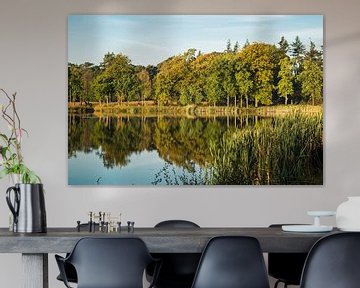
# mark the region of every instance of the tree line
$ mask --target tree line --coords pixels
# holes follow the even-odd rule
[[[121,105],[123,102],[152,100],[159,105],[197,105],[202,104],[244,107],[265,105],[309,103],[313,105],[323,103],[323,54],[322,47],[317,48],[311,40],[308,50],[298,36],[290,44],[284,37],[275,45],[264,43],[252,43],[246,42],[241,48],[237,42],[233,45],[228,41],[223,52],[204,53],[192,48],[182,54],[173,56],[155,66],[151,65],[145,66],[133,65],[127,55],[110,53],[105,54],[102,62],[98,66],[88,62],[81,64],[68,63],[68,101],[81,103],[96,102],[102,103],[117,102]]]

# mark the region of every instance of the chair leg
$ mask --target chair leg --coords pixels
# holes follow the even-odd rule
[[[284,283],[284,286],[282,287],[287,288],[288,287],[287,283],[280,280],[277,280],[274,285],[274,288],[277,288],[279,284],[280,283]]]
[[[277,280],[274,285],[274,288],[277,288],[279,283],[281,283],[281,281],[279,280]]]

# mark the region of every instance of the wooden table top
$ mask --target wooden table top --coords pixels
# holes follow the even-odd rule
[[[323,236],[340,232],[335,229],[331,232],[327,233],[305,233],[283,232],[280,227],[269,228],[265,227],[252,228],[248,227],[210,228],[135,228],[133,232],[128,232],[126,227],[120,232],[105,233],[100,231],[94,232],[84,231],[78,232],[76,228],[48,228],[48,233],[30,233],[24,234],[9,232],[7,228],[0,228],[0,253],[61,253],[70,252],[78,240],[83,237],[139,237],[145,242],[150,252],[155,253],[201,253],[208,240],[213,237],[224,235],[236,235],[251,236],[258,239],[262,248],[263,252],[308,252],[314,243]]]

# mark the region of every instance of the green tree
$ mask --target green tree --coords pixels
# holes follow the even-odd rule
[[[197,58],[196,57],[195,55],[197,50],[195,48],[191,48],[187,50],[188,51],[184,53],[184,58],[187,65],[188,63],[188,65],[193,61]],[[189,69],[189,66],[186,67]]]
[[[288,41],[283,37],[285,36],[282,36],[280,41],[278,42],[280,51],[284,53],[285,54],[287,54],[289,50],[289,46]]]
[[[250,43],[248,39],[246,39],[245,44],[244,42],[243,48],[245,48],[250,45]]]
[[[303,43],[301,41],[299,37],[300,36],[296,36],[295,41],[291,43],[291,56],[295,57],[303,57],[305,53],[305,47]]]
[[[234,58],[235,54],[220,53],[214,55],[207,70],[207,81],[205,85],[205,92],[208,97],[209,103],[214,105],[226,103],[228,107],[230,103],[230,99],[236,96],[237,89],[236,88],[236,81],[234,71],[234,67],[235,63]]]
[[[136,75],[134,67],[127,56],[120,54],[114,55],[113,53],[109,53],[104,56],[104,59],[100,66],[100,72],[93,82],[92,86],[94,90],[95,99],[100,102],[104,100],[112,102],[117,101],[120,103],[125,100],[129,101],[136,100],[140,100],[140,82]]]
[[[171,101],[178,101],[180,96],[182,81],[184,78],[184,71],[186,62],[182,54],[178,56],[171,57],[158,65],[158,72],[155,78],[154,87],[155,85],[155,98],[159,105],[167,104]]]
[[[309,52],[308,50],[305,54],[305,59],[308,59],[317,63],[322,67],[323,63],[323,55],[322,51],[317,49],[315,43],[312,41],[310,41],[310,43]]]
[[[208,78],[211,76],[215,69],[213,66],[217,57],[222,54],[215,52],[211,53],[199,55],[191,64],[191,78],[190,76],[191,81],[191,85],[194,86],[193,91],[191,92],[194,104],[200,104],[202,100],[209,101],[207,91],[211,85],[208,85]]]
[[[237,40],[234,46],[233,51],[235,53],[237,53],[239,50],[239,44]]]
[[[69,63],[68,66],[68,101],[71,102],[75,102],[77,101],[82,102],[83,100],[83,94],[82,79],[81,70],[79,66],[75,64]]]
[[[113,80],[115,91],[115,95],[119,103],[123,98],[128,101],[140,100],[140,84],[135,72],[134,66],[131,63],[130,59],[126,56],[122,54],[117,54],[111,63],[106,69],[105,71],[110,75]],[[112,102],[116,99],[112,98]]]
[[[108,102],[112,94],[113,95],[114,95],[115,91],[114,83],[112,78],[111,78],[109,74],[105,73],[100,73],[95,79],[92,84],[92,88],[94,92],[95,98],[99,103],[106,101]]]
[[[95,76],[95,67],[93,63],[85,62],[84,64],[80,65],[81,73],[81,78],[83,90],[84,98],[85,101],[89,101],[93,100],[94,92],[93,94],[92,86]]]
[[[191,76],[192,72],[192,63],[196,58],[196,49],[191,48],[181,55],[175,56],[168,59],[158,65],[158,72],[155,78],[155,97],[159,104],[169,103],[170,101],[177,102],[182,98],[183,105],[187,104],[192,99],[188,94],[188,90],[185,83],[192,83],[187,78]]]
[[[274,89],[274,79],[276,69],[278,64],[277,59],[278,52],[277,48],[273,45],[262,43],[253,43],[242,49],[240,54],[245,64],[249,65],[251,73],[253,76],[253,93],[251,94],[253,98],[255,107],[258,107],[258,104],[268,105],[272,104],[272,93]]]
[[[150,98],[152,94],[152,86],[150,74],[146,68],[142,68],[137,74],[137,76],[140,82],[140,88],[139,86],[141,93],[141,99],[144,106],[144,101]]]
[[[158,71],[157,67],[152,65],[149,65],[145,68],[148,73],[150,77],[150,78],[152,82],[155,77]]]
[[[185,66],[182,71],[183,75],[182,79],[180,81],[180,94],[179,101],[181,105],[186,105],[197,102],[201,101],[202,97],[202,94],[200,90],[199,83],[194,76],[195,72],[192,64],[195,60],[197,56],[196,55],[196,49],[192,48],[185,52],[184,54]]]
[[[236,67],[237,71],[235,77],[237,82],[237,86],[239,90],[240,96],[240,106],[242,109],[243,101],[243,97],[245,98],[246,108],[250,107],[249,106],[249,98],[253,88],[253,76],[252,76],[249,63],[247,63],[241,59],[240,57]]]
[[[230,39],[228,39],[225,52],[228,53],[232,52],[231,46],[231,42]]]
[[[112,53],[109,52],[104,55],[103,60],[100,64],[100,68],[101,70],[105,70],[106,68],[112,64],[115,59],[115,55],[116,54]]]
[[[279,80],[277,88],[280,95],[282,97],[285,99],[285,105],[287,105],[289,95],[292,95],[294,91],[293,86],[293,82],[292,65],[289,58],[288,57],[284,57],[284,58],[280,60],[280,67],[279,76],[280,80]]]
[[[293,65],[294,79],[294,99],[297,103],[303,100],[301,90],[302,90],[300,81],[299,76],[303,69],[303,65],[305,53],[306,52],[304,44],[300,40],[299,36],[296,36],[295,41],[291,43],[291,46],[290,53],[292,57],[291,60]]]
[[[234,106],[236,106],[237,99],[236,98],[238,87],[237,89],[237,84],[235,76],[235,65],[236,61],[235,54],[224,54],[222,58],[223,63],[222,70],[222,74],[223,82],[222,80],[223,90],[226,95],[227,101],[227,107],[229,107],[230,103],[230,98],[235,100],[234,101]]]
[[[195,104],[197,105],[201,103],[201,102],[204,98],[202,86],[202,82],[196,77],[196,74],[192,73],[188,75],[187,75],[186,79],[183,82],[183,84],[181,90],[181,94],[179,100],[180,104],[182,105]]]
[[[304,44],[301,41],[299,37],[300,36],[296,36],[295,41],[291,43],[291,55],[293,60],[294,68],[294,72],[296,76],[300,74],[302,70],[302,63],[304,59],[305,53],[306,52]]]
[[[219,103],[220,100],[224,94],[224,91],[222,90],[222,86],[219,81],[217,74],[213,73],[208,78],[208,80],[205,86],[206,96],[207,94],[209,104],[211,104],[214,106]]]
[[[317,103],[322,103],[323,81],[323,73],[322,69],[319,64],[312,60],[306,59],[304,62],[304,68],[299,77],[301,84],[302,92],[312,103],[313,106]]]

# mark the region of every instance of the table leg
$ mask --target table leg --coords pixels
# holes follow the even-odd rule
[[[22,262],[23,284],[23,288],[48,288],[48,254],[38,254],[22,253]]]

